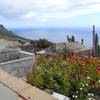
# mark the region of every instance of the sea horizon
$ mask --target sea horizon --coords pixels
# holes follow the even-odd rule
[[[81,27],[77,28],[79,27],[75,28],[76,27],[70,28],[53,28],[49,27],[51,28],[14,28],[10,29],[13,33],[19,36],[30,39],[35,40],[42,39],[46,39],[55,43],[59,43],[66,42],[67,40],[67,35],[71,36],[71,35],[75,36],[76,41],[80,42],[81,44],[81,39],[84,39],[84,45],[90,47],[92,47],[92,31],[93,31],[92,27],[88,28],[89,27],[83,27],[83,28]],[[100,28],[97,27],[96,30],[96,32],[98,35],[100,39]],[[100,41],[99,42],[100,44]]]

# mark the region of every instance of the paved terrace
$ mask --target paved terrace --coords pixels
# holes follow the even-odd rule
[[[15,76],[10,75],[6,72],[0,69],[0,83],[7,87],[17,94],[19,97],[19,99],[17,100],[59,100],[50,95],[37,88],[32,86],[24,81],[15,77]]]

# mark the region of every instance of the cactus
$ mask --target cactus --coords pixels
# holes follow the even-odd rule
[[[68,35],[67,36],[67,41],[70,42],[70,39]]]
[[[72,37],[69,37],[67,34],[67,41],[70,42],[75,42],[75,38],[72,34]]]
[[[98,55],[100,58],[100,44],[98,47]]]
[[[75,42],[75,38],[72,34],[72,42]]]
[[[84,42],[84,39],[81,39],[81,43],[83,46]]]
[[[98,55],[100,58],[100,45],[98,45]]]
[[[95,26],[93,24],[93,50],[95,54]]]
[[[100,57],[100,50],[99,39],[97,33],[95,33],[95,26],[93,24],[93,50],[96,56],[99,57]]]
[[[97,57],[98,55],[98,35],[96,33],[95,38],[95,53]]]

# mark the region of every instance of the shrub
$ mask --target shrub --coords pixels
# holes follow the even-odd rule
[[[62,55],[58,56],[53,56],[55,57],[49,56],[37,56],[37,65],[38,66],[34,67],[33,72],[29,75],[28,76],[28,82],[34,86],[35,86],[41,89],[49,89],[62,94],[69,96],[74,99],[77,100],[87,100],[89,98],[94,98],[95,92],[95,90],[100,88],[100,76],[98,68],[100,67],[100,63],[98,59],[93,57],[89,57],[87,58],[81,55],[75,55],[68,57],[66,57]],[[82,99],[83,98],[85,99]]]

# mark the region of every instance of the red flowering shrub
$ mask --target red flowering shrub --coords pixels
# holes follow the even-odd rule
[[[37,59],[37,65],[33,70],[33,71],[28,77],[28,81],[29,83],[38,87],[41,89],[45,89],[47,88],[55,91],[56,92],[69,96],[74,99],[77,100],[88,100],[88,98],[94,98],[96,94],[95,93],[96,89],[100,89],[100,60],[94,57],[90,56],[86,57],[87,56],[80,55],[76,54],[78,55],[67,56],[63,55],[51,56],[38,56]]]

